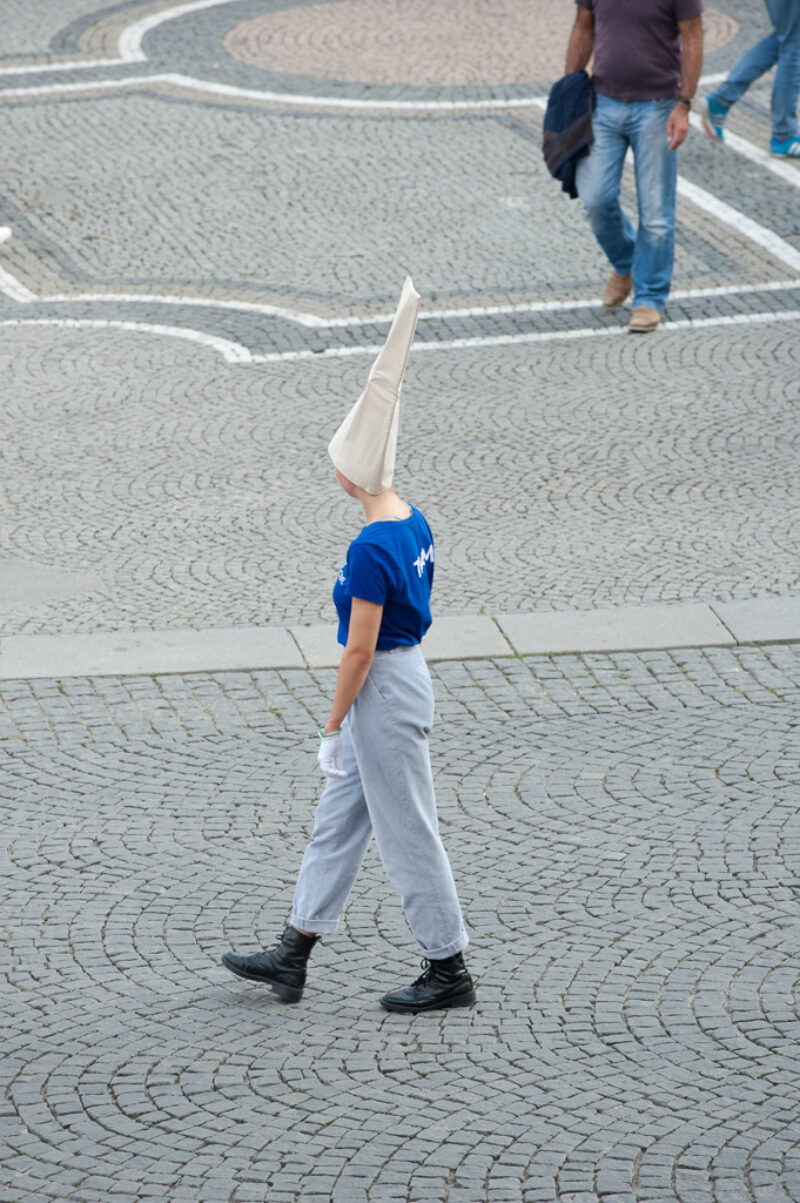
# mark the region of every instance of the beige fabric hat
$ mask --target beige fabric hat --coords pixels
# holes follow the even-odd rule
[[[411,279],[406,277],[396,312],[386,340],[370,372],[365,389],[329,443],[328,450],[334,465],[345,477],[374,496],[390,488],[394,472],[401,387],[420,306],[420,297],[415,290]]]

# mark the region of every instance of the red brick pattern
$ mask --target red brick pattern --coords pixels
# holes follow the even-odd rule
[[[423,0],[342,0],[268,13],[238,25],[223,39],[228,55],[250,65],[274,71],[346,82],[447,86],[508,84],[550,80],[561,74],[575,6],[565,0]],[[706,11],[706,44],[709,51],[725,44],[738,33],[738,22],[713,8]]]

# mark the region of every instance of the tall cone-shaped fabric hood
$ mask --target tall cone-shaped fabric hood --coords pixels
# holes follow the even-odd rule
[[[375,496],[391,487],[394,473],[401,387],[420,305],[420,297],[415,290],[411,279],[406,277],[396,312],[386,340],[370,372],[365,389],[329,443],[328,450],[334,465],[346,478]]]

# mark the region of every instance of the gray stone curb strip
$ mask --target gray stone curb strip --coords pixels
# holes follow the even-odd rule
[[[800,597],[777,597],[713,604],[699,603],[633,607],[588,611],[540,612],[496,616],[447,616],[437,619],[423,645],[428,661],[492,658],[519,655],[661,650],[758,643],[800,642]],[[335,625],[152,631],[43,636],[13,636],[0,640],[0,680],[231,671],[254,669],[328,668],[337,666],[340,654]]]
[[[295,642],[284,627],[232,628],[201,631],[187,630],[150,631],[46,636],[15,636],[0,641],[0,679],[24,679],[81,676],[102,676],[134,674],[207,672],[264,667],[304,668],[304,660]]]
[[[583,652],[660,650],[673,648],[736,644],[736,640],[707,604],[688,604],[675,606],[626,607],[609,610],[537,613],[500,616],[497,621],[506,636],[519,655]]]

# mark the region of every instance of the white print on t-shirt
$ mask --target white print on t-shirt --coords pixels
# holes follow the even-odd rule
[[[345,586],[346,582],[345,574],[344,569],[344,565],[340,570],[338,576],[338,581],[340,585]]]
[[[427,550],[421,548],[419,556],[413,563],[416,568],[418,573],[418,577],[422,577],[426,563],[435,561],[435,553],[433,544],[430,544]]]

